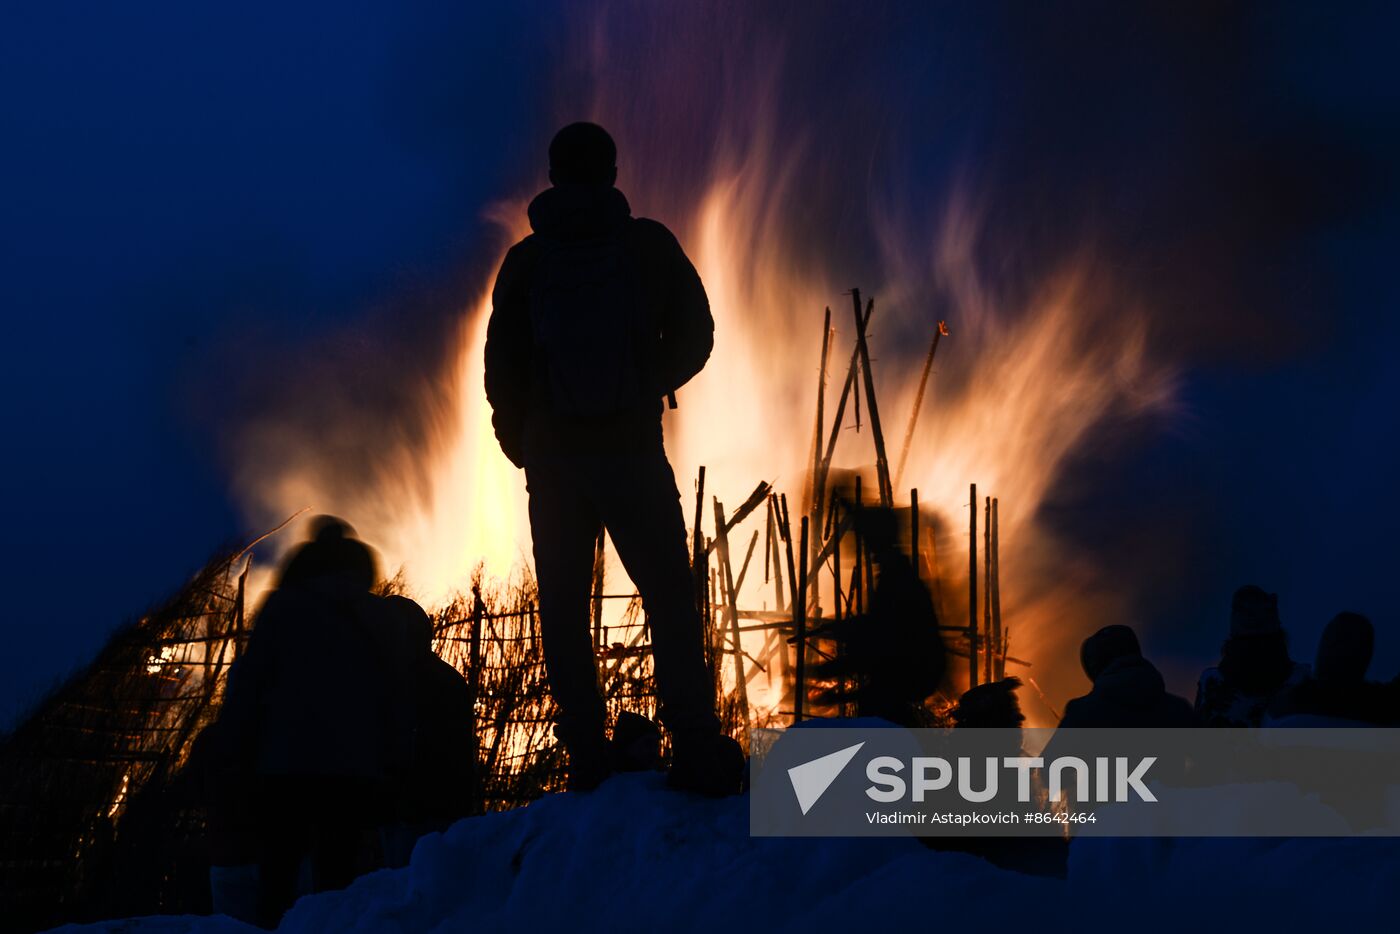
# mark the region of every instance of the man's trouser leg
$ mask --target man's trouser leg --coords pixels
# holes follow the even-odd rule
[[[570,753],[572,769],[580,765],[580,758],[604,756],[605,709],[599,689],[595,656],[589,627],[594,551],[601,521],[593,505],[564,464],[543,463],[527,469],[530,515],[539,599],[541,638],[550,690],[560,710],[556,733]]]
[[[620,459],[608,476],[599,478],[598,494],[599,510],[622,563],[639,592],[649,619],[661,719],[674,735],[713,735],[720,729],[715,712],[714,687],[704,660],[704,627],[695,603],[684,521],[674,474],[659,443],[654,449],[631,453]]]

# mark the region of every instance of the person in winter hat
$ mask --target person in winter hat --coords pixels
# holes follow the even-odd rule
[[[1267,593],[1256,585],[1246,585],[1236,591],[1232,600],[1229,635],[1223,645],[1220,663],[1202,673],[1198,686],[1194,709],[1201,722],[1209,726],[1259,726],[1272,702],[1285,691],[1305,680],[1311,672],[1308,665],[1294,662],[1289,655],[1286,634],[1280,622],[1276,594]]]

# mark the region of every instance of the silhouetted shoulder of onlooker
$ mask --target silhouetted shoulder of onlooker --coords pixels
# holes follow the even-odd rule
[[[442,828],[457,819],[472,813],[478,805],[477,745],[471,690],[460,672],[432,650],[433,631],[430,618],[417,603],[401,595],[385,598],[400,625],[411,656],[407,689],[411,698],[411,750],[400,774],[398,817],[417,831]]]
[[[1314,718],[1337,724],[1379,724],[1392,722],[1387,686],[1365,680],[1374,649],[1374,629],[1369,619],[1359,614],[1344,612],[1334,617],[1325,628],[1320,638],[1312,677],[1282,692],[1269,710],[1270,721],[1278,726],[1307,717],[1309,725],[1315,723]]]
[[[1089,694],[1069,701],[1059,725],[1065,728],[1153,727],[1158,728],[1189,727],[1196,723],[1191,706],[1185,699],[1167,692],[1164,680],[1156,668],[1142,656],[1136,634],[1128,626],[1116,625],[1103,628],[1085,640],[1081,648],[1081,663],[1093,686]]]
[[[1277,607],[1277,595],[1267,593],[1257,586],[1248,585],[1236,591],[1232,603],[1229,637],[1223,645],[1220,664],[1203,672],[1198,684],[1195,711],[1202,724],[1210,726],[1256,726],[1261,723],[1269,707],[1281,693],[1304,681],[1311,673],[1308,665],[1294,662],[1289,655],[1286,634],[1281,625]]]

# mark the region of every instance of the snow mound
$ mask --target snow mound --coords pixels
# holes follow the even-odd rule
[[[930,851],[913,839],[767,839],[748,836],[747,798],[710,801],[668,791],[662,775],[618,775],[592,793],[550,795],[525,808],[466,820],[420,841],[407,868],[367,875],[345,891],[304,898],[288,913],[281,932],[630,931],[783,932],[872,929],[873,924],[939,928],[958,922],[980,928],[1003,920],[1029,923],[1041,931],[1100,929],[1173,930],[1232,920],[1282,923],[1285,929],[1390,914],[1392,881],[1400,870],[1400,840],[1079,840],[1072,846],[1068,881],[1004,872],[971,855]],[[185,917],[108,922],[81,930],[146,934],[243,934],[257,930],[223,918]]]

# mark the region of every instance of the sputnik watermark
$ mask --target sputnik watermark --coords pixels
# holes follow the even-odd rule
[[[753,731],[750,830],[757,835],[790,836],[980,835],[993,836],[1343,836],[1354,834],[1400,836],[1400,730],[1373,729],[1175,730],[1054,730],[903,729],[837,721],[832,726]]]
[[[957,757],[956,768],[946,758],[914,756],[910,764],[911,782],[906,782],[900,773],[905,769],[906,762],[894,756],[880,756],[869,760],[865,773],[872,784],[865,793],[873,801],[887,803],[903,800],[908,794],[915,803],[923,803],[927,793],[944,791],[950,787],[956,770],[956,792],[963,800],[972,803],[984,803],[997,799],[999,792],[999,775],[1004,768],[1016,772],[1016,801],[1027,804],[1031,799],[1032,769],[1049,769],[1048,797],[1051,802],[1065,801],[1065,772],[1074,772],[1074,802],[1128,802],[1132,792],[1143,802],[1156,802],[1157,798],[1142,781],[1157,757],[1145,756],[1130,767],[1129,757],[1095,757],[1094,762],[1094,792],[1091,797],[1090,766],[1084,759],[1072,756],[1056,757],[1048,765],[1042,757],[986,757],[981,788],[973,788],[975,768],[971,757]]]

